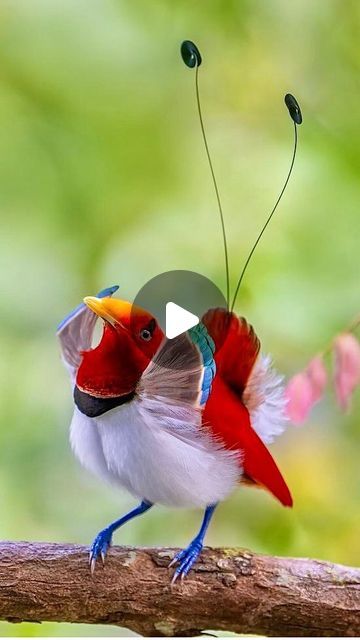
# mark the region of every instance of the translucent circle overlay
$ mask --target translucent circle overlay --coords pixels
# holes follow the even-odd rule
[[[140,307],[151,313],[157,321],[165,335],[166,333],[166,303],[172,302],[195,315],[202,320],[209,310],[220,309],[225,311],[226,307],[225,297],[218,287],[208,278],[198,273],[186,270],[174,270],[161,273],[151,279],[140,289],[133,302],[134,307]],[[220,347],[226,336],[226,330],[217,333],[216,348]],[[185,368],[186,364],[180,359],[175,359],[173,363],[170,363],[169,368]],[[171,340],[177,341],[180,350],[183,333]],[[211,336],[211,325],[207,327]]]

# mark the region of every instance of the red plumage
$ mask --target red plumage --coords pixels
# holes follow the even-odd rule
[[[234,313],[230,313],[223,309],[212,309],[205,314],[203,321],[215,344],[215,358],[217,369],[211,392],[203,413],[203,424],[208,426],[214,436],[222,440],[227,449],[241,449],[243,457],[242,462],[245,478],[268,489],[284,506],[292,506],[292,497],[283,477],[270,453],[251,425],[249,412],[242,400],[243,393],[259,353],[260,343],[253,329],[244,318],[238,318]]]

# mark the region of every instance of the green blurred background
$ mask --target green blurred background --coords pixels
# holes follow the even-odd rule
[[[5,539],[89,543],[99,529],[134,504],[132,499],[90,477],[73,458],[67,439],[72,406],[68,377],[61,363],[54,331],[59,320],[85,296],[118,282],[121,296],[131,298],[148,278],[170,268],[198,270],[224,288],[222,244],[215,202],[197,121],[193,74],[179,59],[179,43],[185,38],[195,39],[205,57],[200,76],[204,116],[227,221],[233,286],[247,252],[286,178],[292,150],[292,126],[282,99],[287,90],[295,93],[301,104],[305,121],[299,130],[299,152],[292,182],[245,280],[236,310],[253,322],[265,350],[272,353],[277,367],[290,377],[359,311],[360,93],[360,4],[354,0],[292,0],[210,0],[201,3],[188,0],[0,0],[0,201],[1,371],[0,488],[1,536]],[[359,563],[359,415],[359,393],[349,416],[340,415],[331,390],[303,428],[290,427],[273,451],[294,493],[295,509],[285,510],[267,493],[243,488],[217,511],[206,542],[213,545],[239,545],[270,554],[302,555],[355,565]],[[116,543],[185,546],[199,527],[201,513],[159,508],[118,532]],[[120,634],[117,628],[1,623],[0,632],[5,635]]]

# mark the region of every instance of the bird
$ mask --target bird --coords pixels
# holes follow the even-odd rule
[[[165,336],[156,317],[134,303],[116,298],[117,285],[104,289],[95,296],[87,296],[60,324],[57,331],[63,360],[69,372],[73,391],[74,411],[70,428],[70,441],[74,453],[84,467],[107,481],[125,489],[140,501],[136,507],[100,531],[91,545],[89,556],[90,570],[94,572],[98,559],[104,561],[115,531],[134,518],[148,511],[156,504],[182,508],[201,508],[204,513],[200,529],[188,546],[175,555],[170,565],[175,567],[171,583],[185,578],[200,555],[207,530],[217,505],[229,497],[238,486],[247,485],[265,488],[285,507],[293,506],[291,493],[267,446],[285,430],[287,422],[283,378],[274,370],[270,356],[262,354],[260,341],[251,324],[233,310],[248,265],[284,194],[294,167],[298,141],[297,126],[302,123],[301,109],[295,97],[287,92],[284,99],[294,128],[294,146],[289,170],[281,191],[244,264],[230,305],[230,283],[227,241],[222,206],[206,136],[200,101],[198,72],[203,58],[194,42],[185,39],[179,51],[186,66],[195,70],[195,91],[200,127],[218,206],[224,249],[226,285],[226,306],[211,308],[204,313],[197,325],[172,339]],[[94,329],[98,318],[103,320],[103,332],[97,347],[92,347]]]
[[[107,526],[97,534],[90,548],[89,561],[92,573],[100,559],[104,562],[115,531],[134,518],[148,511],[155,505],[179,508],[198,508],[203,510],[203,519],[199,530],[188,546],[175,555],[170,565],[174,567],[172,583],[185,578],[200,555],[208,527],[217,505],[226,499],[242,484],[265,488],[286,508],[294,504],[289,489],[267,446],[286,429],[286,406],[282,377],[274,370],[270,356],[262,354],[259,339],[248,321],[227,308],[210,308],[195,327],[170,340],[164,334],[156,318],[149,312],[128,301],[114,297],[118,285],[101,290],[97,296],[89,296],[60,323],[57,333],[63,360],[69,372],[73,391],[74,410],[70,428],[70,441],[74,454],[87,470],[130,493],[139,500],[139,505]],[[97,346],[92,347],[93,334],[98,317],[103,323],[102,336]]]

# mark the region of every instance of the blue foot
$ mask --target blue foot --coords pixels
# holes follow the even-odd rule
[[[91,572],[92,574],[95,570],[96,562],[100,556],[104,565],[105,557],[112,540],[113,533],[127,522],[135,517],[147,512],[153,505],[144,499],[139,505],[129,512],[109,525],[104,529],[98,533],[91,547],[90,552],[89,561]]]
[[[112,533],[111,529],[107,528],[99,532],[94,541],[91,547],[89,557],[89,561],[91,573],[94,573],[95,568],[97,560],[101,557],[103,565],[104,563],[106,554],[110,545],[111,545]]]
[[[183,550],[176,554],[169,566],[178,565],[175,571],[172,579],[171,584],[174,584],[179,577],[183,581],[186,576],[189,572],[191,568],[198,558],[200,554],[203,547],[203,542],[196,537],[189,545],[186,549]]]

